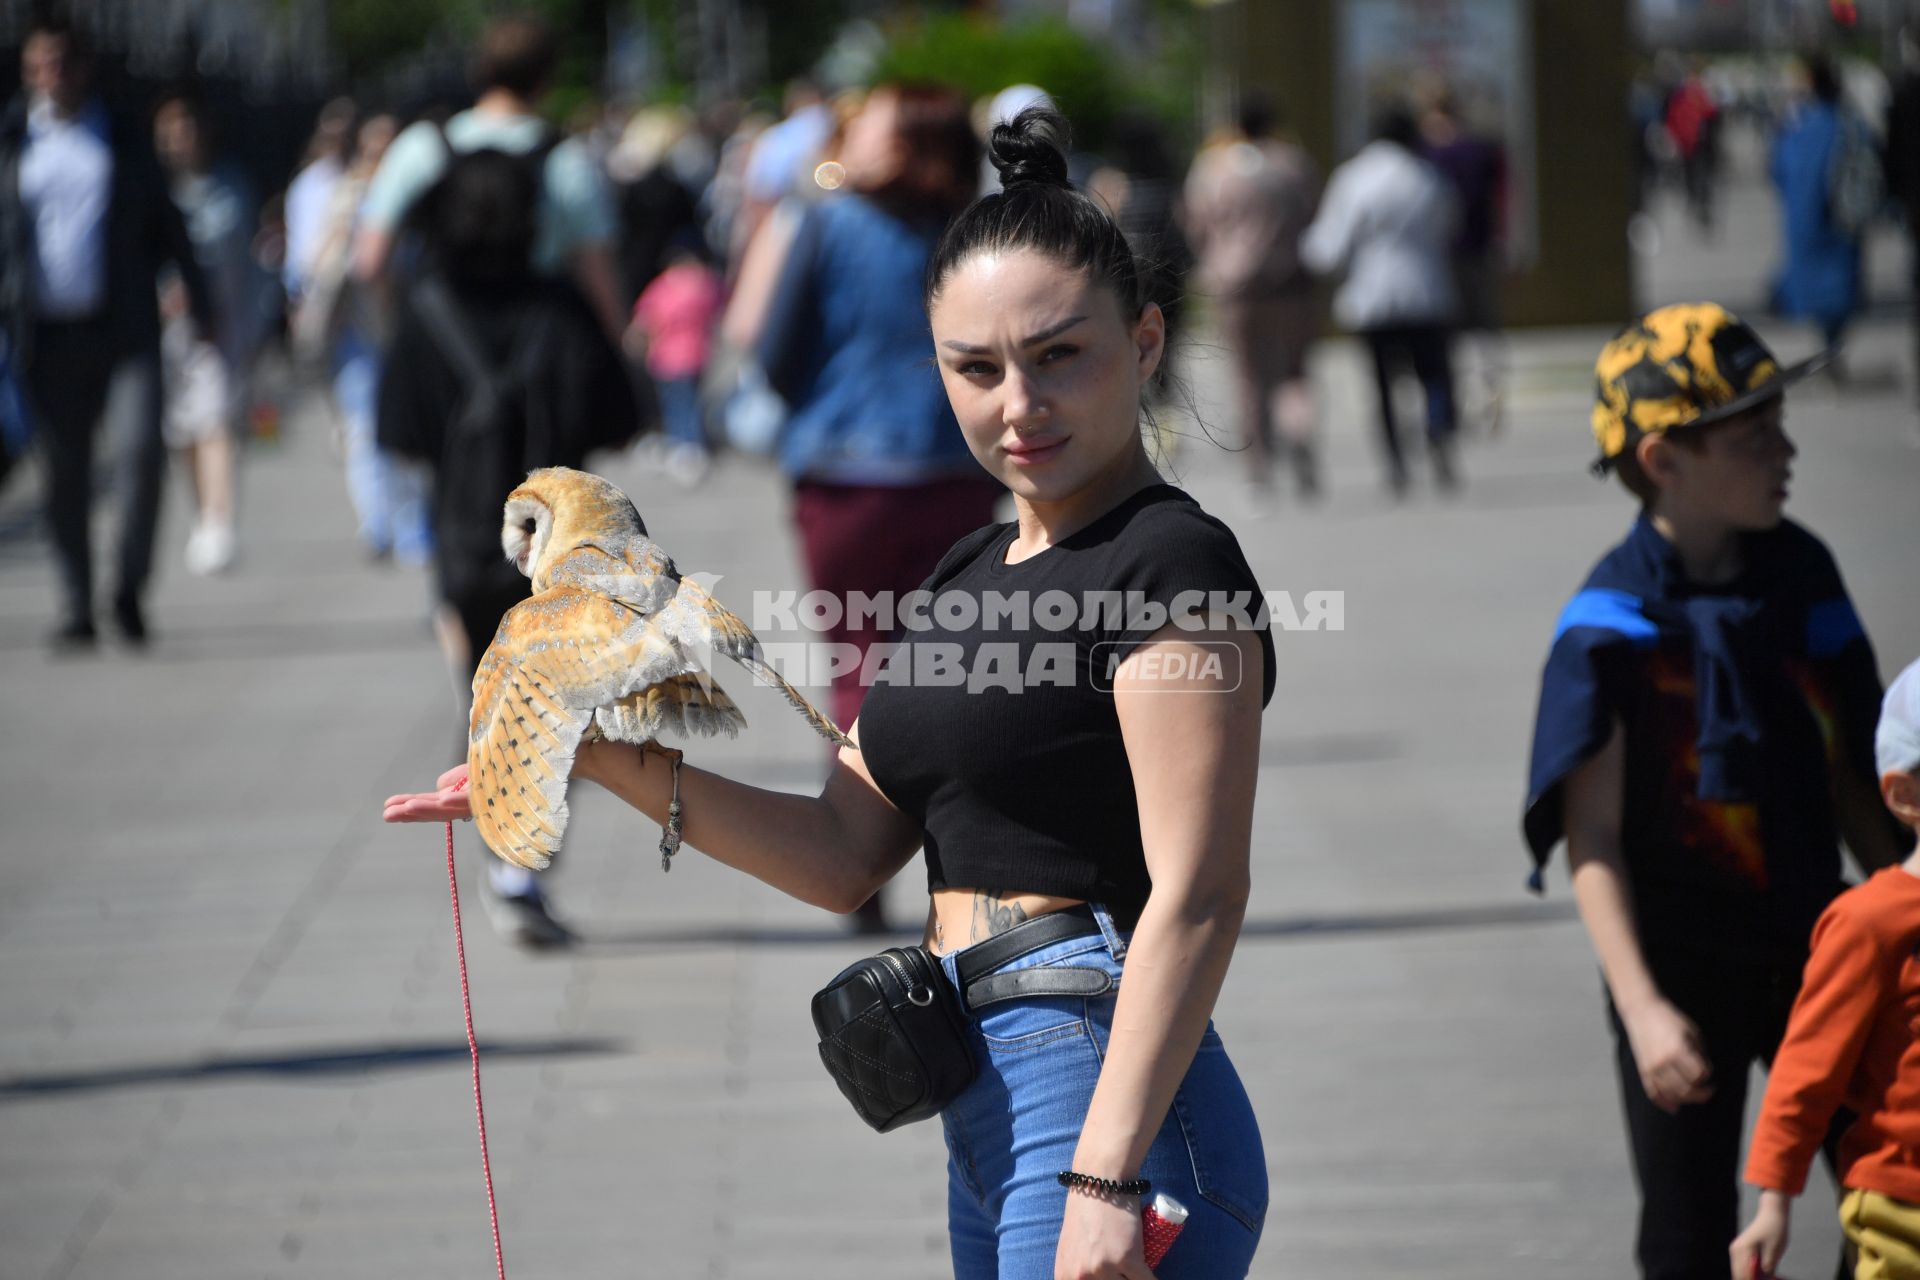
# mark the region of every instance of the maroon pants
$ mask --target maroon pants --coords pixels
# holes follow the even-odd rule
[[[923,585],[944,553],[963,536],[991,522],[1002,487],[982,474],[897,487],[864,486],[801,481],[795,485],[793,514],[812,588],[833,593],[843,604],[841,623],[828,631],[829,641],[855,645],[863,658],[871,645],[889,638],[863,616],[858,627],[849,626],[845,608],[850,593],[893,593],[896,610],[905,594]],[[865,692],[857,669],[835,678],[831,704],[835,720],[844,728],[853,725]]]

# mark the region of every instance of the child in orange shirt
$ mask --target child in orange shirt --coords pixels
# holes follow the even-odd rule
[[[1840,1209],[1843,1228],[1858,1249],[1856,1280],[1920,1280],[1920,1010],[1920,851],[1835,899],[1816,924],[1803,984],[1774,1063],[1746,1166],[1746,1180],[1762,1189],[1758,1212],[1730,1249],[1734,1280],[1772,1274],[1786,1249],[1791,1201],[1803,1188],[1810,1165],[1837,1108],[1844,1105],[1860,1118],[1843,1136],[1836,1168],[1846,1194]],[[1920,661],[1903,671],[1886,694],[1875,742],[1883,799],[1900,821],[1920,831]]]

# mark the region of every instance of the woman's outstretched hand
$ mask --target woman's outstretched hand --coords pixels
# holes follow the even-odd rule
[[[461,763],[439,776],[434,792],[394,795],[385,800],[383,820],[389,823],[429,822],[434,823],[471,819],[471,807],[467,788],[469,765]]]

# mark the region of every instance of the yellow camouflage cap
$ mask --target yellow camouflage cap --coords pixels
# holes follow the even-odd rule
[[[1753,329],[1718,304],[1701,302],[1666,306],[1640,317],[1607,343],[1596,362],[1596,399],[1590,420],[1601,453],[1593,469],[1603,475],[1644,436],[1720,421],[1768,399],[1829,361],[1831,351],[1783,369]]]

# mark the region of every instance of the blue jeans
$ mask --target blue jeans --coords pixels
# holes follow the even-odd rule
[[[664,429],[669,440],[676,444],[688,444],[705,448],[707,443],[697,377],[661,378],[655,381]]]
[[[1050,1280],[1068,1193],[1055,1176],[1070,1167],[1105,1055],[1118,989],[1097,997],[1026,997],[989,1005],[971,1018],[979,1077],[941,1114],[949,1153],[949,1228],[955,1280]],[[1156,1272],[1159,1280],[1226,1280],[1245,1276],[1258,1243],[1269,1197],[1264,1153],[1252,1105],[1211,1023],[1139,1173],[1190,1209],[1189,1222]],[[1102,933],[1060,942],[1010,961],[995,973],[1046,966],[1097,968],[1120,980],[1128,941],[1104,908],[1094,905]],[[954,953],[941,958],[948,980],[957,982]]]
[[[351,332],[342,337],[334,357],[334,398],[343,423],[346,477],[350,501],[356,513],[361,541],[368,550],[393,553],[401,562],[424,565],[431,556],[433,544],[428,484],[420,468],[389,456],[377,443],[378,390],[381,374],[381,354],[370,342]]]

